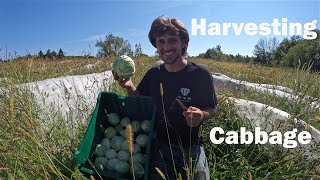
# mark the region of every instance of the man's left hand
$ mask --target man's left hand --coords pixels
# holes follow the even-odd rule
[[[203,120],[204,116],[204,112],[198,108],[191,106],[187,109],[187,110],[183,112],[183,116],[184,116],[186,120],[188,125],[191,127],[198,127],[201,123]]]

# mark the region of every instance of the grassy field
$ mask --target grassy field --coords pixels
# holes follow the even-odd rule
[[[320,74],[315,72],[310,72],[307,66],[302,65],[296,69],[269,67],[253,64],[232,63],[201,59],[195,59],[195,61],[206,66],[211,72],[224,74],[232,78],[240,80],[254,83],[269,84],[288,87],[293,90],[294,94],[301,98],[298,100],[290,100],[265,93],[266,94],[260,94],[254,91],[240,90],[237,92],[233,92],[223,87],[217,87],[218,92],[222,95],[251,100],[272,106],[287,112],[293,116],[304,120],[320,129],[320,114],[319,109],[311,108],[311,110],[309,105],[315,100],[313,99],[306,99],[306,101],[300,100],[308,96],[315,98],[319,100],[320,96],[319,90],[320,86]]]
[[[88,122],[83,124],[74,130],[72,125],[60,117],[54,117],[51,122],[39,116],[39,109],[30,94],[26,91],[15,89],[13,85],[23,83],[37,81],[57,77],[102,72],[110,69],[111,59],[84,59],[57,61],[46,61],[34,59],[26,59],[21,61],[11,62],[0,62],[0,87],[10,88],[10,92],[0,94],[0,130],[0,178],[7,179],[85,179],[77,168],[73,154],[81,141]],[[212,127],[219,126],[226,130],[238,130],[242,125],[240,119],[237,115],[233,105],[223,100],[229,96],[252,100],[270,105],[285,111],[296,117],[303,119],[319,128],[320,121],[319,110],[309,108],[310,100],[306,102],[296,101],[290,101],[266,94],[261,95],[254,92],[243,91],[233,92],[223,87],[215,87],[219,98],[219,104],[216,116],[205,123],[204,130],[205,145],[212,179],[320,179],[320,167],[319,160],[309,160],[305,156],[294,155],[285,150],[277,149],[271,150],[259,145],[214,145],[209,139],[209,133]],[[263,83],[286,86],[292,89],[301,97],[308,95],[320,99],[320,75],[309,71],[305,66],[296,69],[276,68],[266,67],[259,65],[222,62],[202,59],[193,59],[191,60],[204,65],[213,73],[222,73],[230,77],[250,82]],[[137,71],[133,78],[133,83],[138,84],[147,70],[155,64],[157,58],[136,58]],[[114,91],[124,95],[126,93],[116,85]],[[45,129],[40,125],[45,122],[49,128]]]

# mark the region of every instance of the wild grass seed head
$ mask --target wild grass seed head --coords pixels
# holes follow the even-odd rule
[[[134,132],[133,134],[133,129],[131,125],[129,123],[126,128],[126,138],[128,146],[129,151],[132,155],[133,151],[133,146],[134,148],[133,143],[133,136]]]

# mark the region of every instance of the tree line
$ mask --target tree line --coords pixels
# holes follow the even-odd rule
[[[60,48],[57,54],[54,50],[52,52],[49,48],[46,52],[46,54],[45,54],[40,50],[38,54],[38,57],[41,58],[58,59],[63,59],[61,58],[65,57],[65,53],[63,52],[61,48]]]
[[[271,66],[276,66],[295,67],[306,64],[311,64],[311,70],[320,70],[320,30],[314,30],[317,34],[317,38],[312,40],[303,39],[301,36],[292,36],[289,38],[284,38],[280,43],[277,38],[261,38],[254,47],[253,53],[254,55],[253,57],[243,56],[239,54],[235,55],[229,54],[225,54],[222,50],[220,45],[210,48],[204,53],[200,53],[197,57],[216,60],[221,61],[229,61],[251,63],[257,63],[266,65]],[[129,42],[123,38],[110,34],[105,37],[105,40],[97,41],[96,45],[99,49],[97,56],[108,57],[112,57],[121,55],[125,54],[134,57],[144,55],[142,51],[140,43],[135,45],[135,50],[133,51]]]
[[[251,63],[257,63],[272,66],[276,66],[295,67],[306,64],[311,64],[311,70],[315,70],[320,71],[320,30],[314,30],[317,34],[317,39],[309,40],[304,39],[300,36],[293,36],[289,38],[284,38],[280,43],[277,38],[261,38],[254,47],[253,53],[253,57],[239,55],[225,54],[220,45],[207,49],[207,51],[196,56],[201,58],[212,59],[220,61],[229,61]],[[97,57],[106,57],[108,58],[123,55],[127,55],[131,57],[148,56],[143,53],[140,42],[134,45],[134,50],[128,40],[126,40],[121,37],[115,36],[110,33],[102,40],[97,41],[95,46],[99,48],[97,55]],[[48,49],[45,54],[40,50],[37,56],[44,59],[62,59],[66,56],[61,47],[57,53]],[[94,58],[92,55],[88,58]],[[26,56],[31,56],[30,54]],[[79,56],[74,56],[76,58]]]
[[[314,30],[317,34],[317,38],[312,40],[308,40],[304,39],[300,36],[292,36],[289,38],[284,38],[280,43],[277,38],[261,38],[254,47],[253,53],[254,55],[253,57],[243,56],[239,54],[235,55],[227,54],[223,53],[220,45],[215,46],[217,47],[210,48],[204,53],[200,53],[197,57],[209,59],[213,59],[223,61],[249,62],[254,63],[258,63],[270,66],[275,66],[296,67],[300,65],[309,64],[312,71],[313,70],[320,71],[320,30]]]
[[[58,52],[52,51],[49,48],[44,55],[41,49],[38,53],[39,54],[31,55],[29,52],[27,55],[21,56],[14,55],[12,58],[9,52],[9,57],[11,57],[11,58],[7,59],[6,60],[6,61],[11,60],[13,61],[20,60],[28,58],[37,58],[53,60],[62,60],[65,56],[65,52],[60,48]],[[1,57],[0,60],[1,61],[2,61]]]
[[[78,56],[72,55],[66,56],[66,53],[60,48],[57,54],[56,50],[55,52],[54,49],[52,52],[49,48],[44,54],[42,50],[40,50],[37,54],[31,55],[29,52],[27,55],[21,56],[14,55],[14,57],[13,58],[9,52],[9,59],[14,61],[16,60],[20,60],[28,58],[37,58],[45,60],[62,60],[66,58],[70,59],[69,60],[81,58],[94,58],[94,56],[88,55]],[[1,59],[0,57],[0,61],[4,61]]]

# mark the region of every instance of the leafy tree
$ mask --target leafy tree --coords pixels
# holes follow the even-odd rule
[[[235,57],[236,61],[238,61],[238,62],[242,60],[242,56],[238,53]]]
[[[65,56],[64,53],[60,47],[57,57],[59,58],[57,59],[61,59]]]
[[[222,60],[223,52],[221,50],[221,46],[219,45],[215,46],[217,47],[210,48],[204,53],[199,54],[199,57],[210,59]]]
[[[320,30],[314,30],[317,34],[317,38],[312,40],[308,40],[304,39],[300,36],[293,36],[289,39],[285,38],[280,44],[280,45],[277,49],[274,56],[276,60],[278,60],[279,64],[284,66],[295,67],[299,66],[300,65],[307,64],[311,63],[312,65],[311,69],[314,70],[320,70],[320,45],[319,41],[320,37]]]
[[[297,44],[302,42],[303,40],[304,39],[300,36],[292,36],[290,39],[286,38],[284,38],[280,44],[276,49],[273,55],[273,60],[276,64],[280,64],[283,59],[283,58],[288,52],[291,47],[293,47]]]
[[[221,46],[219,45],[217,45],[215,49],[217,52],[218,53],[222,53]]]
[[[276,38],[275,37],[270,39],[262,38],[261,38],[255,46],[254,49],[253,53],[255,56],[255,61],[258,62],[262,63],[267,64],[271,63],[272,57],[275,51],[278,46],[278,42]]]
[[[111,57],[122,55],[133,55],[129,41],[123,39],[123,38],[110,34],[106,36],[105,40],[103,40],[97,41],[96,46],[99,47],[98,56]]]
[[[296,67],[300,65],[306,64],[310,62],[312,63],[312,65],[311,69],[314,70],[320,70],[320,45],[319,40],[305,40],[301,43],[297,44],[293,47],[289,49],[288,53],[284,55],[283,59],[284,60],[280,63],[285,66]]]
[[[134,56],[137,57],[142,55],[142,51],[141,44],[139,43],[137,44],[135,44],[135,51]]]
[[[40,58],[44,58],[45,54],[44,56],[44,53],[40,50],[38,54],[39,59]]]

